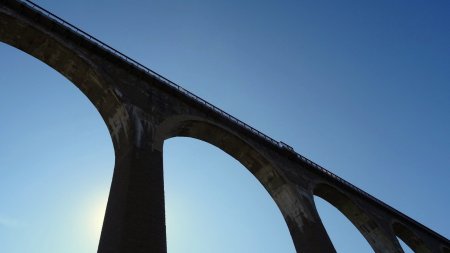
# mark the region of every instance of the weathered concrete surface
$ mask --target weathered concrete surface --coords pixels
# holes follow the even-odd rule
[[[115,151],[116,160],[112,184],[98,252],[105,253],[166,252],[162,147],[166,139],[177,136],[185,136],[203,140],[223,150],[243,164],[261,183],[272,197],[282,212],[290,231],[296,250],[303,253],[331,253],[335,250],[325,230],[315,207],[313,196],[317,195],[331,203],[353,223],[369,242],[375,252],[402,252],[397,236],[407,243],[415,252],[449,252],[450,241],[404,215],[351,187],[346,183],[300,158],[287,148],[263,137],[255,131],[228,117],[188,94],[168,85],[155,75],[150,75],[76,33],[14,0],[0,0],[0,40],[33,56],[52,67],[73,82],[90,100],[101,114],[110,132]]]

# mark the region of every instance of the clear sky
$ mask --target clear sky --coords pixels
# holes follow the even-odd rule
[[[290,144],[299,152],[446,237],[450,237],[450,73],[450,2],[446,0],[314,1],[214,1],[208,0],[180,1],[72,1],[38,0],[39,4],[177,83],[272,137]],[[7,45],[0,45],[0,252],[17,253],[95,252],[114,164],[113,149],[106,127],[95,109],[79,90],[58,73],[31,57]],[[254,252],[295,253],[287,228],[278,209],[265,191],[244,167],[223,152],[205,143],[193,139],[175,138],[167,141],[164,148],[168,241],[169,253]],[[336,209],[318,199],[319,212],[338,252],[343,253],[373,252],[360,234]]]

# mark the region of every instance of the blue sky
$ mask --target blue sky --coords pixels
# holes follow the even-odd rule
[[[242,1],[61,1],[39,0],[39,4],[184,87],[272,137],[290,144],[299,152],[446,237],[450,237],[449,203],[450,189],[450,70],[450,2],[446,1]],[[0,44],[0,252],[95,252],[114,163],[112,145],[106,127],[90,102],[66,79],[42,63],[11,47]],[[164,144],[169,252],[295,252],[285,224],[272,200],[245,168],[221,151],[207,144],[192,139],[174,138]],[[318,209],[338,252],[372,252],[362,236],[334,209],[318,199]]]

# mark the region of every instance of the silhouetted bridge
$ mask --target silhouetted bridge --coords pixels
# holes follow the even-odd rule
[[[304,253],[331,253],[335,250],[323,226],[314,204],[313,196],[317,195],[326,200],[342,212],[358,228],[376,253],[403,252],[396,236],[400,238],[415,252],[450,253],[450,241],[296,152],[286,144],[275,140],[149,69],[58,17],[29,1],[0,0],[0,40],[37,58],[65,76],[85,94],[99,111],[109,130],[115,150],[115,168],[103,227],[98,252],[105,253],[166,252],[166,245],[162,148],[164,140],[177,136],[185,136],[203,140],[225,151],[245,166],[262,184],[277,204],[285,219],[297,251]]]

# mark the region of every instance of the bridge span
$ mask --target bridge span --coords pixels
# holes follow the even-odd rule
[[[166,139],[178,136],[192,137],[209,143],[223,150],[244,165],[259,181],[269,193],[281,211],[290,231],[297,252],[308,253],[330,253],[335,251],[316,210],[313,195],[319,196],[329,202],[342,212],[356,227],[366,239],[375,252],[403,252],[396,236],[400,238],[415,252],[429,252],[450,253],[450,241],[442,236],[298,153],[286,143],[275,140],[118,51],[30,1],[0,0],[0,41],[10,45],[31,55],[50,66],[67,78],[85,94],[101,114],[109,130],[115,150],[115,168],[98,253],[166,252],[163,168],[163,143]]]

